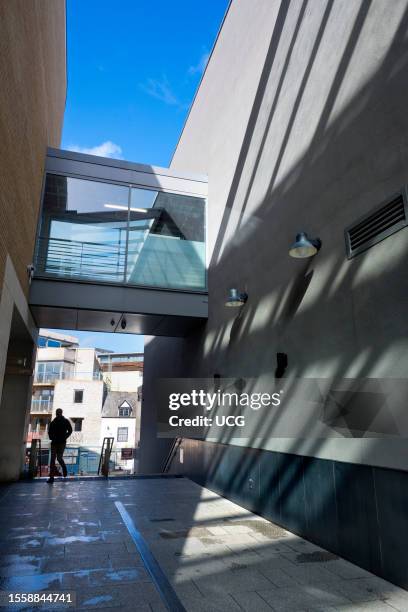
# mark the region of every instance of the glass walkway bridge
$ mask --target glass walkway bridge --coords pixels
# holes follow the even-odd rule
[[[31,310],[38,327],[46,327],[175,336],[183,336],[206,319],[208,306],[206,276],[206,213],[207,177],[190,176],[172,170],[53,149],[48,149],[41,209],[34,260],[34,269],[29,301]]]

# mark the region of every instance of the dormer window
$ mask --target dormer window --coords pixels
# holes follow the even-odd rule
[[[130,417],[132,413],[132,408],[130,404],[125,400],[119,405],[118,412],[119,417]]]

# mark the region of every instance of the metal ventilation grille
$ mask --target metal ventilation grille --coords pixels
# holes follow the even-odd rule
[[[407,202],[405,191],[399,193],[394,195],[391,200],[382,205],[363,217],[356,223],[346,228],[345,235],[347,254],[348,258],[351,258],[367,249],[408,225]]]

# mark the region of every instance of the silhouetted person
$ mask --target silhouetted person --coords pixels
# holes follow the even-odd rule
[[[48,435],[51,441],[51,449],[50,472],[48,483],[53,483],[57,471],[55,464],[56,459],[57,459],[62,469],[64,478],[67,476],[67,469],[63,458],[63,454],[66,446],[66,442],[72,431],[72,427],[68,419],[64,418],[62,409],[56,409],[56,417],[51,422],[48,429]]]

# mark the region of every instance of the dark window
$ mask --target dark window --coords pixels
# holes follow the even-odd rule
[[[117,441],[120,442],[127,442],[128,440],[128,428],[126,427],[118,427],[117,436]]]
[[[131,408],[127,407],[122,407],[120,408],[119,409],[119,417],[130,417],[131,415]]]
[[[83,390],[75,390],[74,393],[74,403],[83,403]]]
[[[118,416],[121,417],[130,417],[132,413],[132,407],[125,399],[119,407],[118,412]]]
[[[81,418],[74,418],[72,419],[73,425],[73,430],[77,432],[78,432],[82,431],[82,423],[83,419]]]

